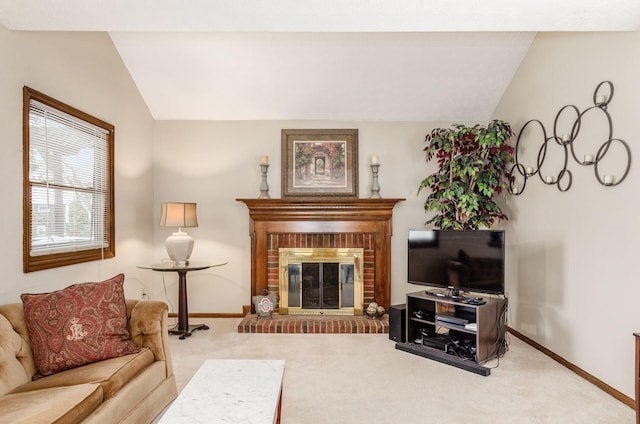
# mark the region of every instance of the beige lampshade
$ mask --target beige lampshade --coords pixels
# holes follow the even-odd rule
[[[179,227],[178,231],[171,234],[165,241],[165,246],[170,259],[173,261],[176,266],[183,266],[188,265],[190,256],[192,252],[194,244],[193,238],[185,232],[181,231],[183,227],[198,227],[196,208],[196,203],[161,203],[161,212],[160,225],[166,227]]]
[[[198,227],[196,208],[196,203],[174,203],[166,202],[161,204],[160,226],[167,227],[176,227],[180,228],[185,227]]]

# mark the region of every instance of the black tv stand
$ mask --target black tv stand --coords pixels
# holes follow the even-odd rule
[[[504,313],[506,306],[506,300],[502,298],[487,297],[481,305],[464,303],[440,293],[436,294],[422,291],[407,294],[406,321],[406,342],[396,343],[396,349],[404,351],[444,363],[485,376],[490,375],[490,369],[481,364],[497,357],[501,351],[501,343],[504,339],[506,330],[506,318]],[[422,338],[425,334],[446,335],[454,344],[437,345],[431,342],[425,345]],[[439,314],[462,318],[476,325],[461,325],[438,319]],[[460,355],[460,350],[456,348],[458,342],[468,348],[465,352],[472,351],[472,355]]]

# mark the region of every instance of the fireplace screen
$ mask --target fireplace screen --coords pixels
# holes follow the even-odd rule
[[[362,249],[342,248],[318,248],[314,249],[300,248],[280,249],[280,266],[282,271],[280,279],[280,313],[303,314],[351,315],[362,313],[363,286],[362,281]]]

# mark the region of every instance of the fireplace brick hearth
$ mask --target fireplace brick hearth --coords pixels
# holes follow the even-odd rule
[[[320,316],[286,315],[274,314],[272,318],[259,318],[254,314],[249,314],[238,324],[238,333],[267,333],[271,334],[282,333],[311,334],[366,334],[389,333],[389,328],[388,313],[378,319],[375,319],[364,316]]]

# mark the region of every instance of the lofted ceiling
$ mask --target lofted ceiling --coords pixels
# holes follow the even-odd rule
[[[0,24],[10,30],[39,31],[107,31],[155,120],[291,120],[480,121],[489,119],[538,31],[636,31],[640,29],[640,0],[460,0],[454,1],[432,0],[117,0],[0,0]]]

